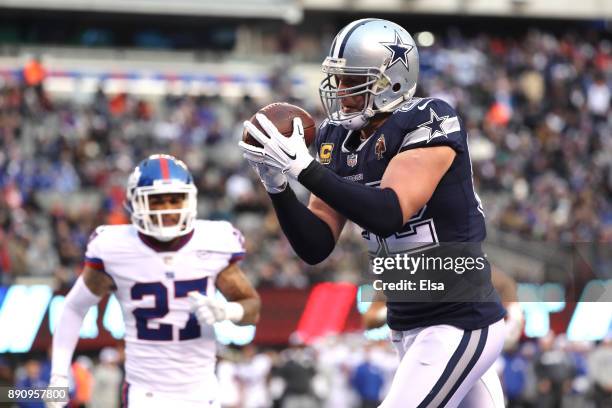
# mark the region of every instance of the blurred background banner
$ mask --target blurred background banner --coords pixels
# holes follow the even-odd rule
[[[105,0],[93,2],[84,0],[61,0],[57,1],[43,0],[26,0],[22,1],[4,0],[0,3],[0,7],[9,8],[40,9],[93,12],[120,13],[138,13],[168,15],[213,16],[239,18],[250,18],[285,19],[292,22],[301,19],[301,8],[298,0],[228,0],[220,2],[212,0],[182,0],[169,3],[163,0]]]
[[[227,322],[215,324],[215,331],[221,344],[241,346],[250,343],[265,347],[281,347],[296,339],[309,345],[324,337],[363,331],[360,316],[369,308],[370,302],[361,301],[357,294],[358,287],[348,283],[323,283],[306,290],[288,288],[260,289],[263,307],[261,320],[256,327],[240,327]],[[562,334],[570,341],[596,341],[606,338],[612,325],[612,302],[597,303],[587,300],[589,296],[612,291],[612,280],[602,281],[593,281],[586,286],[580,301],[566,301],[566,288],[557,284],[540,285],[523,283],[518,285],[518,294],[525,317],[525,338],[537,338],[545,336],[551,331]],[[63,305],[64,296],[52,294],[47,285],[13,285],[9,287],[0,287],[0,331],[4,334],[0,339],[0,353],[17,353],[44,352],[51,346],[51,336]],[[123,317],[117,300],[111,296],[89,311],[84,321],[80,334],[81,339],[77,351],[84,352],[97,350],[106,346],[117,346],[124,335]],[[377,337],[374,331],[365,335]]]
[[[467,2],[460,0],[450,0],[435,2],[424,0],[379,0],[375,1],[361,0],[229,0],[220,3],[210,0],[187,0],[175,1],[171,5],[161,0],[103,0],[92,3],[84,0],[1,0],[0,6],[10,8],[57,9],[74,11],[126,13],[145,13],[214,16],[248,18],[283,18],[291,22],[300,22],[303,11],[339,11],[381,13],[389,12],[397,14],[407,13],[424,14],[452,14],[459,13],[469,15],[531,17],[587,19],[609,17],[612,13],[612,6],[608,2],[597,0],[587,0],[580,2],[566,0],[562,1],[544,0],[508,0],[489,2],[484,0]]]
[[[325,283],[316,286],[310,291],[287,288],[281,289],[261,289],[260,294],[263,303],[262,318],[256,329],[252,327],[241,327],[225,322],[216,324],[215,330],[220,343],[241,346],[251,342],[261,346],[282,346],[288,344],[291,337],[299,337],[302,341],[310,343],[320,337],[359,330],[361,325],[360,314],[356,306],[356,286],[344,283]],[[3,334],[0,345],[0,353],[14,353],[45,352],[51,346],[51,336],[63,305],[64,297],[60,295],[52,296],[49,286],[44,285],[15,285],[8,287],[0,287],[0,330]],[[124,334],[123,318],[117,300],[112,296],[99,303],[99,307],[93,307],[86,316],[80,334],[79,351],[92,351],[107,346],[116,346]],[[333,311],[327,313],[320,311]]]
[[[374,391],[383,396],[398,362],[387,341],[388,327],[365,331],[360,320],[372,303],[360,301],[364,274],[369,274],[367,253],[359,227],[347,225],[331,258],[319,265],[309,267],[296,257],[277,224],[269,198],[235,146],[242,133],[242,122],[267,103],[283,100],[304,107],[320,124],[324,118],[318,95],[322,61],[337,30],[356,18],[382,17],[403,25],[417,40],[421,62],[418,95],[442,98],[457,110],[468,131],[475,186],[485,208],[488,235],[484,245],[489,261],[517,282],[520,323],[518,341],[507,348],[495,367],[501,376],[509,406],[555,406],[560,397],[566,406],[603,407],[610,403],[612,388],[612,261],[612,38],[610,1],[485,0],[238,0],[216,1],[100,0],[0,0],[0,385],[46,384],[49,373],[48,351],[53,329],[67,292],[79,274],[88,237],[97,225],[129,223],[123,207],[126,177],[141,159],[152,153],[168,153],[183,159],[192,171],[198,190],[198,217],[230,220],[246,237],[247,256],[240,264],[262,297],[262,316],[257,328],[222,324],[215,328],[219,343],[218,373],[225,407],[263,408],[280,399],[288,383],[300,385],[295,390],[324,407],[354,408],[370,397],[359,384],[379,384]],[[114,406],[119,399],[113,386],[101,391],[91,384],[121,384],[123,321],[119,304],[112,296],[90,310],[83,324],[73,372],[81,394],[74,398],[81,404]],[[308,193],[295,184],[299,198],[306,201]]]

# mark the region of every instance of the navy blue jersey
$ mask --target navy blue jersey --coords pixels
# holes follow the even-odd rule
[[[486,238],[484,213],[479,199],[473,188],[471,161],[468,150],[467,134],[453,108],[443,101],[435,98],[420,99],[415,98],[396,110],[365,142],[359,139],[360,132],[349,131],[340,126],[325,122],[321,126],[315,143],[319,162],[346,179],[370,186],[378,186],[389,163],[398,154],[409,149],[437,146],[449,146],[457,153],[449,169],[442,178],[427,204],[412,217],[402,230],[385,238],[364,230],[363,235],[367,243],[370,257],[389,256],[410,252],[431,250],[441,243],[480,243]],[[485,327],[503,317],[505,312],[491,283],[489,262],[478,277],[484,282],[487,302],[388,302],[388,323],[393,330],[407,330],[417,327],[441,324],[449,324],[468,330]],[[406,175],[406,182],[411,183],[410,175]],[[477,250],[482,256],[480,245],[476,244]],[[377,218],[385,214],[372,214]]]

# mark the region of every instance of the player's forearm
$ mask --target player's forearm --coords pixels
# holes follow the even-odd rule
[[[366,329],[374,329],[382,326],[386,323],[387,313],[387,309],[384,303],[375,302],[366,312],[363,316],[363,323]]]
[[[52,347],[52,366],[51,373],[67,377],[69,373],[70,365],[75,348],[78,341],[80,328],[84,317],[69,308],[65,308],[57,325],[53,336]]]
[[[400,204],[396,193],[390,188],[381,189],[367,186],[344,179],[318,163],[313,161],[299,176],[298,180],[313,193],[342,215],[369,231],[381,237],[386,237],[400,230],[403,225],[403,216]]]
[[[80,277],[66,298],[61,316],[55,328],[52,344],[52,374],[64,376],[68,376],[72,358],[79,336],[80,328],[87,312],[91,306],[97,304],[100,298],[93,294],[87,287]]]
[[[236,301],[243,307],[244,311],[243,317],[235,324],[242,325],[253,325],[258,323],[260,315],[261,302],[259,297],[254,297]]]
[[[333,250],[335,246],[335,239],[329,225],[318,217],[296,198],[294,191],[288,186],[283,192],[276,194],[270,194],[271,199],[281,227],[291,245],[299,257],[307,263],[313,265],[322,262]]]

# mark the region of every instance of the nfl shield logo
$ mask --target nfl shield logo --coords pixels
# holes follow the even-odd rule
[[[347,156],[347,164],[349,167],[353,167],[356,166],[357,162],[358,156],[356,153],[352,153]]]

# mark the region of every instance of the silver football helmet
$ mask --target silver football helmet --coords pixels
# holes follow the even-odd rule
[[[343,28],[336,36],[331,46],[329,54],[322,64],[322,69],[326,76],[320,84],[319,91],[323,107],[330,121],[341,125],[348,129],[356,130],[365,126],[375,114],[385,112],[391,112],[404,101],[410,99],[416,90],[419,68],[419,57],[415,42],[405,29],[391,21],[370,18],[355,21]],[[343,111],[343,99],[362,95],[366,99],[362,111],[352,112]],[[342,76],[363,77],[357,84],[339,89]]]

